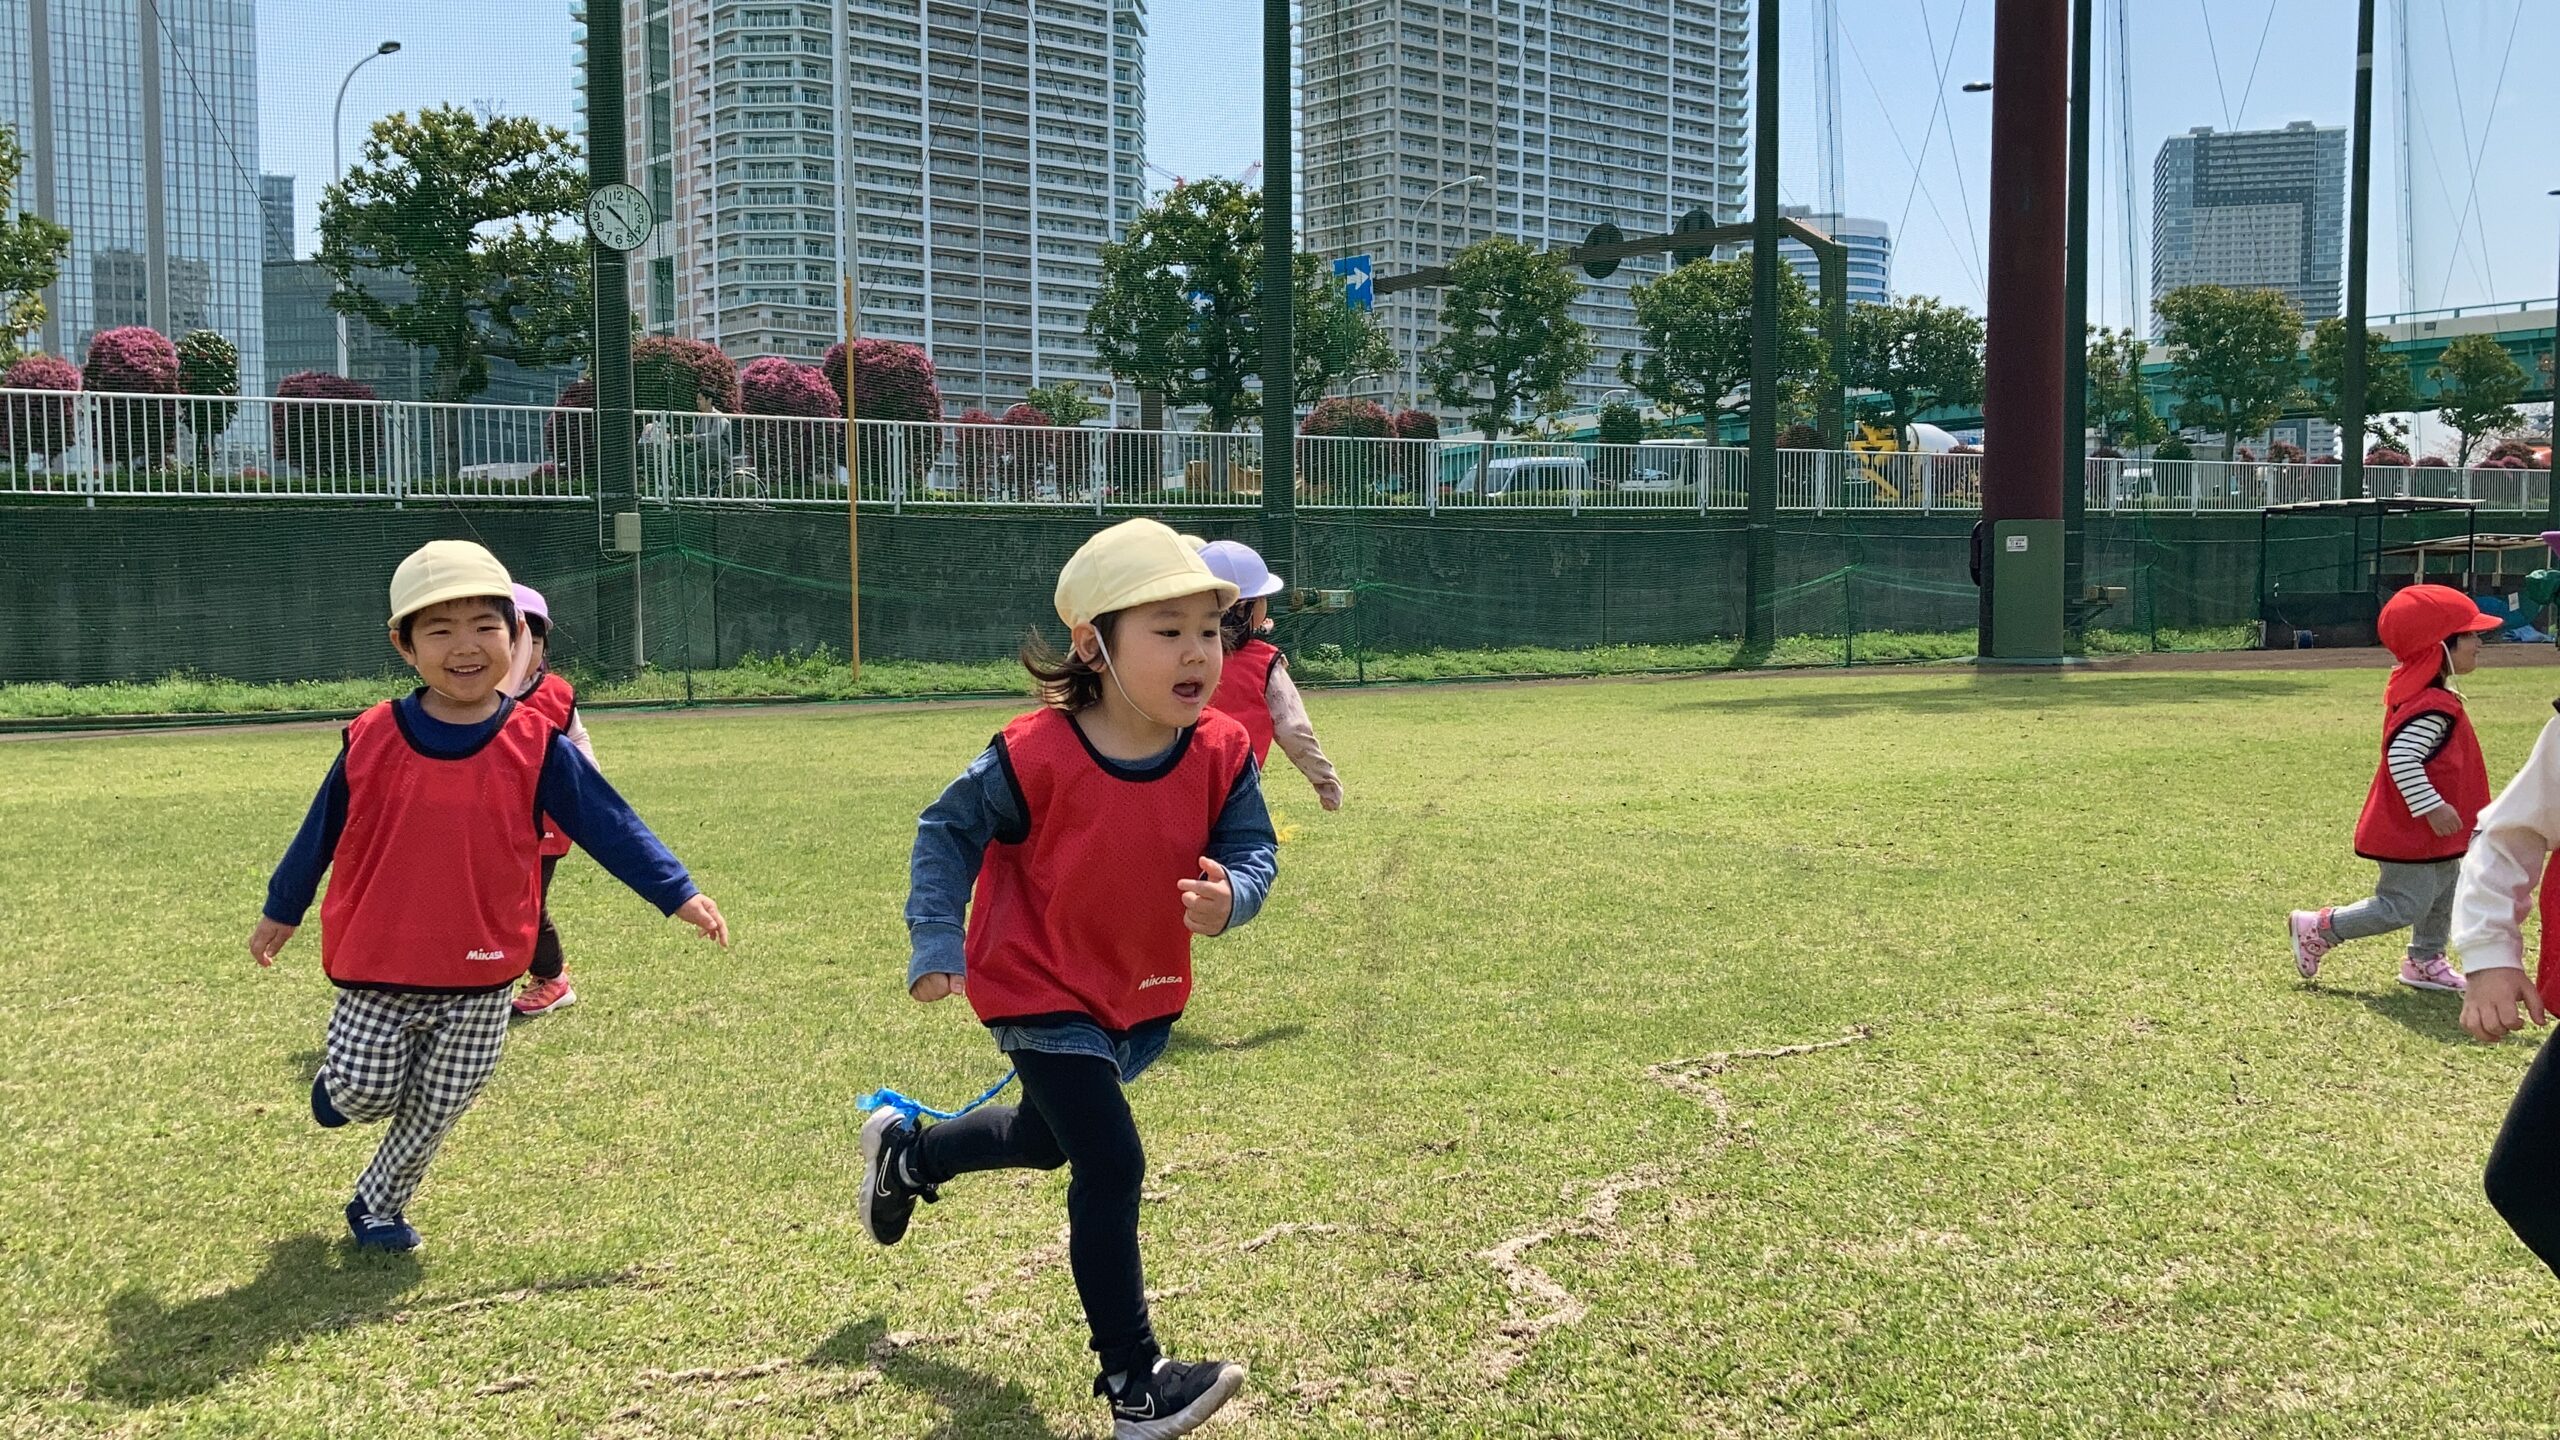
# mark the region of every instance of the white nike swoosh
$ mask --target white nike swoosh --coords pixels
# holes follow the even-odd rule
[[[1123,1404],[1115,1406],[1115,1410],[1124,1418],[1142,1420],[1156,1418],[1156,1397],[1150,1394],[1146,1399],[1143,1409]]]

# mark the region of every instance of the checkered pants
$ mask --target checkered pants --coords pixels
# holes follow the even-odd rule
[[[461,995],[401,993],[340,989],[329,1025],[322,1074],[331,1103],[353,1122],[391,1121],[376,1155],[358,1182],[356,1193],[376,1216],[401,1215],[448,1132],[474,1101],[496,1068],[506,1036],[511,997],[504,991]]]

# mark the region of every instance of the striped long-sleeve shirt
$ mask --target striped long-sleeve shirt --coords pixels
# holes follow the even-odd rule
[[[2386,750],[2387,767],[2394,784],[2412,815],[2422,817],[2445,803],[2426,775],[2425,764],[2439,751],[2452,731],[2453,717],[2443,713],[2427,713],[2415,717],[2394,734]]]

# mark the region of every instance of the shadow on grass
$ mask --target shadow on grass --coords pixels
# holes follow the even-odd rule
[[[1167,1054],[1196,1054],[1251,1051],[1292,1040],[1304,1032],[1304,1025],[1295,1022],[1269,1027],[1237,1039],[1220,1039],[1177,1028],[1168,1042]]]
[[[95,1393],[135,1408],[199,1394],[261,1361],[271,1350],[310,1334],[363,1322],[384,1313],[421,1281],[421,1269],[413,1256],[364,1253],[332,1245],[319,1234],[307,1233],[275,1242],[260,1273],[244,1285],[172,1306],[139,1287],[129,1287],[109,1299],[105,1316],[112,1351],[93,1365],[87,1383]]]
[[[2460,1025],[2461,996],[2423,991],[2396,984],[2384,991],[2352,990],[2309,981],[2303,987],[2306,992],[2330,1000],[2355,1003],[2425,1039],[2466,1046],[2477,1044]]]
[[[325,1048],[313,1046],[291,1052],[283,1060],[284,1067],[298,1090],[307,1090],[325,1057]]]
[[[891,1383],[931,1398],[949,1412],[943,1424],[928,1434],[935,1440],[1064,1440],[1060,1433],[1050,1428],[1024,1386],[938,1358],[928,1345],[891,1344],[885,1322],[877,1317],[847,1324],[817,1348],[807,1360],[811,1366],[843,1369],[874,1368]]]
[[[1756,694],[1734,694],[1718,689],[1664,708],[1725,714],[1760,713],[1807,719],[1833,718],[1883,710],[1909,714],[1987,711],[2003,708],[2111,708],[2160,703],[2204,703],[2298,694],[2301,682],[2292,676],[2257,676],[2210,673],[2195,674],[2125,675],[1979,673],[1939,686],[1878,685],[1852,689],[1773,686]]]

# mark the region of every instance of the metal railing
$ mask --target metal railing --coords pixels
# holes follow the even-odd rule
[[[568,408],[258,397],[171,397],[0,389],[0,495],[117,498],[584,501],[596,493],[594,412]],[[854,424],[863,505],[891,508],[968,505],[1121,512],[1200,507],[1255,508],[1262,502],[1263,442],[1260,435],[867,421]],[[1623,446],[1580,442],[1301,437],[1293,440],[1298,504],[1316,509],[1740,512],[1747,505],[1747,450],[1675,439]],[[791,418],[637,410],[637,488],[644,501],[672,505],[842,505],[847,497],[847,422],[839,418]],[[1784,449],[1778,459],[1776,507],[1792,513],[1968,513],[1980,508],[1983,455]],[[2339,467],[2301,462],[2098,458],[2087,462],[2085,501],[2090,512],[2219,512],[2338,497]],[[2549,497],[2550,471],[2427,465],[2365,468],[2367,494],[2475,499],[2494,510],[2541,512]]]
[[[99,498],[265,498],[389,500],[578,500],[586,493],[550,458],[547,431],[558,412],[538,407],[265,397],[150,396],[106,393],[0,390],[0,495],[78,495],[94,505]]]

